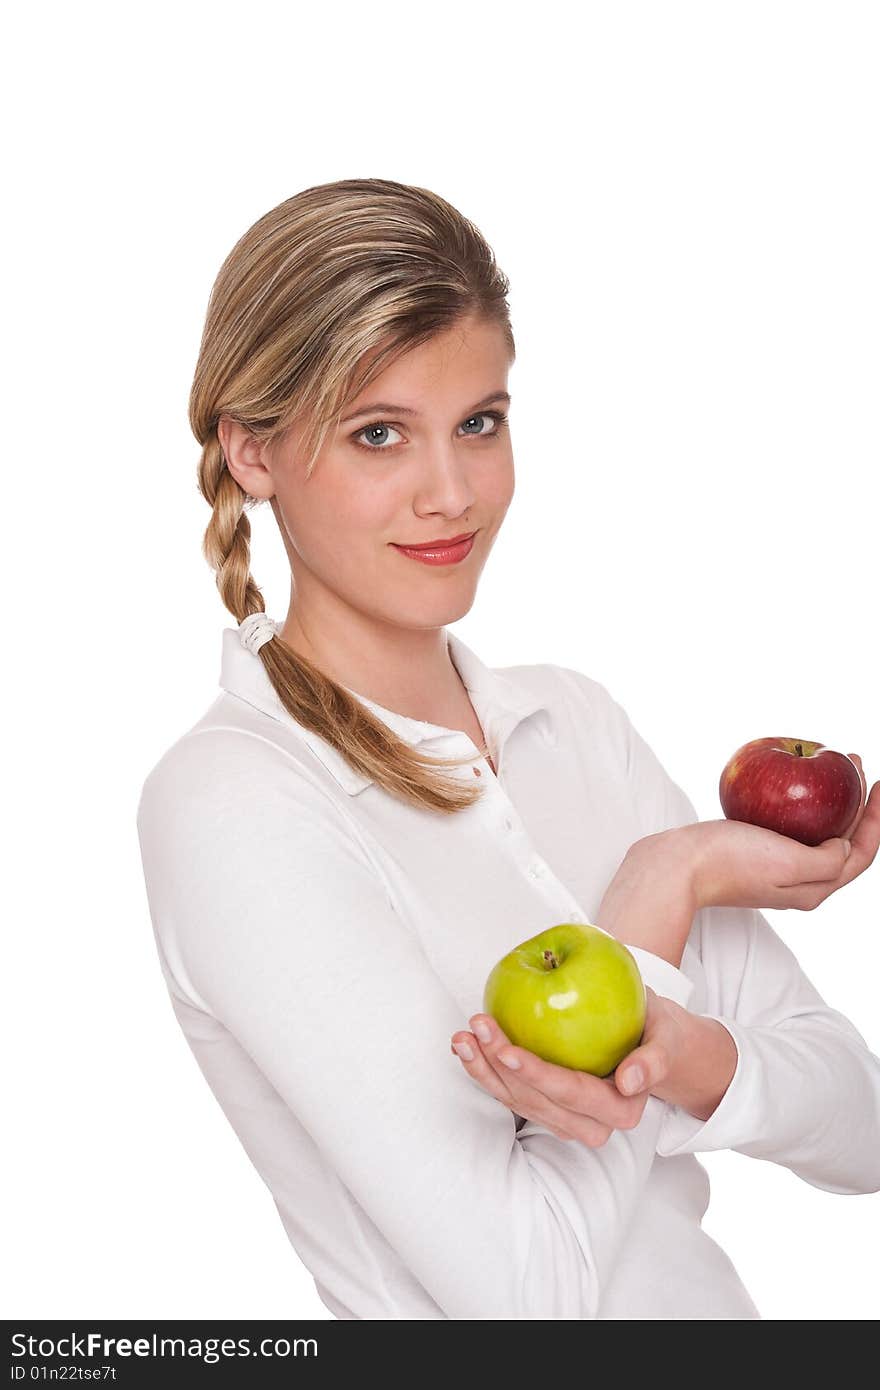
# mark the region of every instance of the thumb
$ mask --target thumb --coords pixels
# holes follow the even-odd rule
[[[668,1068],[665,1050],[653,1040],[636,1047],[619,1065],[614,1074],[615,1085],[623,1095],[630,1096],[652,1088],[660,1083],[665,1076]]]

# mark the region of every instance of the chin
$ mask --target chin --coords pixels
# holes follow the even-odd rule
[[[379,615],[386,621],[398,627],[427,630],[435,630],[456,622],[465,616],[472,608],[475,596],[474,592],[469,592],[466,596],[449,594],[436,596],[433,601],[413,602],[405,608],[399,605],[387,614]]]

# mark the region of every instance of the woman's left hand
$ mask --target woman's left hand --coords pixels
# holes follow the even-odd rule
[[[528,1049],[511,1044],[492,1016],[483,1013],[472,1016],[471,1027],[488,1026],[491,1036],[489,1042],[480,1042],[471,1032],[454,1033],[452,1041],[469,1045],[474,1059],[459,1059],[471,1078],[514,1113],[541,1124],[561,1139],[574,1139],[593,1149],[604,1144],[615,1129],[632,1129],[639,1123],[650,1092],[663,1098],[664,1085],[678,1068],[686,1034],[678,1015],[688,1012],[647,987],[646,1023],[640,1043],[609,1077],[599,1078],[587,1072],[547,1062]],[[636,1095],[621,1094],[622,1079],[628,1067],[640,1065],[646,1075]],[[520,1064],[515,1070],[505,1065],[501,1058],[512,1058]]]
[[[488,1025],[492,1038],[483,1044],[472,1033],[455,1033],[452,1042],[465,1042],[474,1054],[471,1062],[461,1058],[465,1070],[481,1086],[514,1113],[541,1124],[561,1139],[574,1139],[593,1149],[602,1146],[616,1129],[632,1129],[639,1123],[649,1095],[682,1107],[701,1118],[708,1118],[718,1104],[734,1073],[738,1054],[730,1033],[716,1020],[696,1015],[646,985],[646,1021],[641,1040],[609,1077],[599,1078],[589,1073],[547,1062],[528,1049],[512,1045],[493,1018],[486,1014],[475,1014],[470,1026]],[[500,1057],[518,1060],[519,1068],[510,1070]]]
[[[470,1021],[472,1029],[489,1028],[490,1040],[481,1043],[471,1032],[453,1034],[453,1051],[457,1042],[470,1048],[472,1060],[459,1057],[465,1069],[473,1079],[514,1114],[541,1124],[561,1139],[575,1139],[592,1149],[605,1143],[615,1129],[631,1129],[639,1122],[648,1095],[627,1098],[620,1094],[612,1078],[599,1078],[589,1073],[547,1062],[525,1048],[512,1045],[495,1020],[488,1013],[473,1015]],[[512,1059],[519,1065],[513,1070],[501,1061],[501,1056]]]

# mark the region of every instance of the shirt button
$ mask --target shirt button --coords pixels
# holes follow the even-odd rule
[[[539,878],[543,876],[544,872],[544,866],[540,863],[535,863],[530,866],[529,871],[530,875],[534,878]]]
[[[507,830],[512,830],[513,826],[513,823],[510,817],[505,817],[504,821],[504,825]]]

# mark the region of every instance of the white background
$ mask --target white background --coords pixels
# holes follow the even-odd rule
[[[422,9],[379,1],[358,9],[283,4],[49,5],[15,13],[2,95],[9,144],[4,221],[9,392],[4,433],[8,692],[5,1024],[7,1091],[5,1317],[328,1317],[283,1230],[271,1199],[198,1071],[171,1013],[153,944],[135,830],[136,803],[146,771],[215,697],[225,611],[199,548],[209,512],[197,490],[186,406],[210,285],[231,245],[258,216],[303,187],[344,177],[388,177],[433,188],[479,224],[509,277],[518,357],[510,378],[517,492],[471,610],[456,628],[490,666],[542,660],[576,667],[607,685],[705,818],[718,817],[717,776],[739,743],[773,733],[809,738],[862,755],[870,783],[880,776],[880,685],[877,644],[880,21],[873,3],[449,4]],[[814,1189],[784,1168],[729,1152],[702,1156],[714,1190],[704,1225],[730,1255],[765,1318],[876,1318],[880,1194],[843,1197]],[[822,993],[879,1053],[880,864],[813,912],[766,912]],[[286,561],[270,512],[254,513],[253,572],[275,617],[287,611]]]

